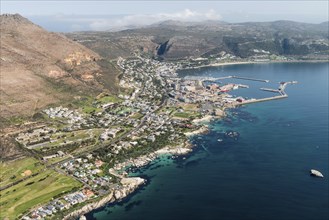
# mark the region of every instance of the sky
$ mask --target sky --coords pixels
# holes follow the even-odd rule
[[[73,31],[83,31],[92,30],[99,31],[115,29],[130,26],[140,26],[168,20],[191,21],[220,20],[234,23],[238,22],[261,21],[290,20],[311,23],[320,23],[329,20],[328,16],[329,5],[328,0],[314,1],[287,1],[283,0],[263,1],[259,0],[253,1],[242,0],[238,1],[179,1],[175,0],[149,1],[127,1],[123,0],[119,1],[77,1],[63,1],[65,0],[49,1],[40,0],[34,1],[24,0],[20,1],[8,0],[0,0],[1,14],[8,13],[18,13],[50,31],[68,32]]]

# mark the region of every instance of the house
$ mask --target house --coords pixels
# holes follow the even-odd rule
[[[96,160],[95,163],[96,168],[97,167],[101,167],[102,166],[104,162],[100,160]]]
[[[213,90],[214,91],[218,89],[220,87],[216,84],[210,84],[212,85],[208,85],[206,88],[210,90]]]
[[[87,198],[88,196],[88,198],[93,196],[94,194],[94,192],[87,188],[86,188],[82,190],[82,192]]]
[[[58,156],[61,157],[65,156],[65,153],[62,151],[57,151]]]

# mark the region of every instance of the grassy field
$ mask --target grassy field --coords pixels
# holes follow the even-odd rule
[[[138,112],[136,112],[130,116],[131,118],[135,119],[139,119],[143,117],[144,115]]]
[[[24,172],[25,171],[29,170],[31,171],[30,175],[36,173],[41,170],[44,166],[37,160],[33,158],[25,158],[19,160],[7,162],[0,162],[0,187],[4,186],[16,181],[25,177]]]
[[[77,103],[77,106],[81,107],[83,112],[87,114],[90,114],[94,112],[94,113],[101,112],[103,109],[98,106],[97,108],[93,103],[95,100],[94,98],[90,97],[89,97],[75,103]],[[101,104],[112,103],[117,103],[122,101],[123,100],[117,97],[118,96],[111,95],[107,95],[97,99],[97,103]]]
[[[108,95],[103,97],[97,100],[99,101],[99,102],[103,104],[110,103],[112,102],[113,103],[121,102],[123,100],[119,98],[116,96],[112,95]]]
[[[90,106],[84,106],[82,109],[83,112],[87,114],[90,114],[94,112],[95,113],[103,111],[101,110],[103,109],[99,108],[89,105]]]
[[[39,205],[44,204],[51,200],[55,196],[67,192],[71,191],[73,188],[82,186],[80,185],[82,184],[73,179],[64,175],[58,173],[52,170],[47,170],[47,171],[20,183],[1,192],[0,209],[0,219],[4,219],[6,216],[10,219],[15,219],[19,217],[22,213],[28,212],[31,208]]]

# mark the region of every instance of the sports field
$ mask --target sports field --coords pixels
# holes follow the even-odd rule
[[[7,162],[0,162],[0,187],[4,186],[28,176],[38,172],[45,167],[37,160],[33,158],[25,158],[23,159]]]
[[[69,191],[76,187],[80,187],[81,183],[78,182],[70,177],[58,173],[52,170],[48,170],[36,176],[22,182],[16,185],[5,190],[0,192],[0,219],[3,219],[7,217],[10,219],[14,219],[18,218],[21,214],[26,212],[32,208],[46,203],[56,196]]]

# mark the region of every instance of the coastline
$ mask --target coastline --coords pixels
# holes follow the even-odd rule
[[[187,137],[191,137],[195,135],[206,133],[208,132],[208,126],[202,126],[202,127],[196,130],[184,133]],[[212,116],[211,118],[201,119],[201,122],[207,122],[211,120],[212,119],[214,118]]]
[[[139,177],[127,177],[128,172],[127,174],[124,170],[123,174],[117,173],[130,166],[137,168],[146,166],[153,161],[159,156],[169,154],[175,156],[185,155],[191,153],[193,146],[188,139],[181,144],[174,147],[170,146],[167,146],[158,150],[134,159],[129,159],[121,163],[117,164],[112,168],[109,169],[109,173],[121,179],[120,182],[123,186],[121,189],[113,190],[107,195],[99,201],[90,203],[78,209],[71,212],[64,217],[63,220],[67,220],[76,219],[83,215],[88,213],[94,210],[102,207],[108,204],[113,204],[121,201],[126,198],[137,190],[143,185],[146,184],[146,179]],[[203,126],[196,130],[189,132],[185,133],[187,139],[191,136],[208,132],[208,126]]]
[[[145,179],[143,179],[139,177],[131,177],[129,178],[122,178],[120,182],[122,183],[123,187],[122,189],[119,189],[112,191],[106,196],[100,200],[99,201],[87,204],[81,208],[70,213],[63,218],[63,220],[66,220],[75,219],[85,214],[101,207],[109,203],[118,202],[125,198],[146,182]]]
[[[181,68],[177,70],[186,70],[203,68],[208,67],[228,66],[233,65],[237,65],[256,64],[261,64],[280,63],[328,63],[329,61],[329,60],[280,60],[276,61],[274,60],[271,60],[267,61],[241,61],[233,62],[215,63],[209,64],[192,67]]]
[[[207,123],[208,123],[213,120],[216,119],[220,119],[226,116],[225,109],[228,107],[222,107],[224,108],[218,110],[220,110],[220,113],[216,115],[205,115],[204,117],[195,119],[192,122],[193,124],[200,125]]]
[[[147,209],[148,207],[139,206],[137,207],[136,205],[135,209],[141,209],[143,211],[147,211]],[[301,172],[297,175],[303,175],[306,173],[303,171],[299,171],[298,169],[298,172]],[[129,201],[125,202],[125,205],[136,200],[132,199]],[[158,170],[154,170],[155,173],[159,172],[163,172],[159,169]],[[104,214],[105,216],[106,210],[101,209],[101,210]],[[143,202],[144,202],[144,197],[140,198],[137,199],[139,200],[143,200]],[[314,181],[308,181],[313,183],[309,184],[312,185],[314,185]],[[110,213],[107,217],[107,218],[111,218],[111,214]],[[164,188],[168,191],[166,192],[169,193],[168,189],[172,189],[170,188]],[[214,148],[209,148],[210,152],[212,152],[211,150]],[[255,180],[256,183],[258,178],[258,177],[256,177]],[[309,180],[307,175],[305,179]],[[190,169],[194,169],[195,168],[189,167]],[[161,181],[166,179],[161,178]],[[142,191],[139,189],[137,189],[137,191]],[[266,185],[264,188],[266,189]],[[159,206],[160,208],[161,210],[161,206]],[[246,207],[246,211],[248,211],[247,209]],[[98,210],[95,212],[99,212]],[[207,145],[204,146],[208,147]],[[172,192],[176,193],[175,191]],[[143,205],[146,204],[144,203],[143,203]],[[215,144],[217,143],[218,144],[216,141]],[[223,188],[224,187],[220,188],[223,189]],[[156,194],[157,194],[158,193],[153,193]],[[166,190],[161,190],[164,191]],[[285,193],[287,192],[282,192]],[[299,195],[298,193],[297,196]],[[122,209],[124,210],[123,207]],[[271,176],[270,174],[269,176]],[[147,186],[146,188],[148,188]],[[212,188],[211,190],[213,190]],[[158,195],[154,195],[156,196]],[[154,208],[153,206],[152,208]],[[120,213],[119,211],[118,213]],[[90,214],[89,216],[91,216]],[[270,178],[269,179],[270,181]],[[318,182],[317,183],[318,185]],[[178,192],[179,194],[179,191]],[[129,200],[129,197],[128,198]]]
[[[167,146],[154,152],[139,157],[134,159],[130,159],[122,163],[118,164],[113,168],[109,169],[111,174],[121,178],[120,182],[124,182],[122,189],[112,191],[107,195],[99,201],[87,204],[81,208],[70,213],[63,218],[67,220],[72,219],[76,219],[81,216],[94,210],[102,207],[107,204],[112,204],[121,201],[126,198],[137,190],[144,184],[147,183],[145,179],[138,177],[125,177],[126,173],[121,175],[116,172],[120,170],[129,166],[132,166],[137,168],[142,167],[147,165],[157,158],[160,155],[166,154],[177,155],[184,155],[192,152],[192,145],[188,140],[182,144],[175,147],[169,147]],[[329,62],[328,60],[309,60],[305,61],[295,60],[289,61],[273,61],[263,62],[249,61],[218,63],[183,69],[194,69],[206,67],[211,67],[232,65],[255,64],[280,63],[325,63]],[[197,124],[206,123],[214,119],[219,119],[225,117],[225,113],[220,116],[216,116],[206,115],[205,117],[198,119],[194,119],[192,123]],[[195,135],[202,134],[208,132],[208,126],[203,126],[196,130],[184,133],[186,135],[187,139]],[[236,106],[231,106],[223,109],[223,111],[228,108],[233,108]],[[134,181],[135,178],[138,178],[139,180]]]

